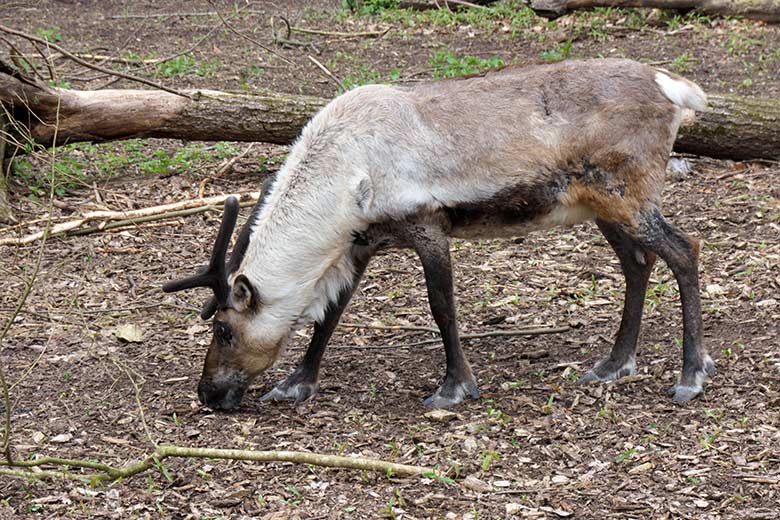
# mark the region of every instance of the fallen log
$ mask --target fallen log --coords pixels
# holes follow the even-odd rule
[[[0,99],[14,119],[22,125],[36,143],[51,147],[56,133],[57,145],[76,142],[103,142],[122,139],[152,137],[210,141],[250,141],[287,144],[293,140],[311,116],[328,102],[322,98],[285,94],[256,94],[201,90],[184,91],[190,98],[158,90],[124,89],[85,91],[55,88],[35,79],[23,76],[0,61]],[[59,125],[55,133],[55,122],[59,111]],[[6,154],[12,153],[14,146],[7,146]]]
[[[141,137],[155,137],[212,141],[220,140],[289,144],[313,114],[326,104],[327,100],[315,97],[273,93],[253,94],[200,90],[188,91],[192,99],[157,90],[111,90],[89,91],[67,90],[51,87],[41,82],[4,71],[0,62],[0,100],[37,143],[52,146],[55,134],[54,124],[59,106],[59,127],[56,133],[58,145],[83,141],[100,142]],[[777,160],[780,156],[780,99],[759,98],[712,94],[710,98],[710,111],[698,115],[695,121],[682,129],[674,147],[677,152],[738,160],[759,159]],[[13,153],[14,146],[7,146],[6,154]]]
[[[675,10],[695,10],[707,15],[730,16],[736,16],[776,23],[780,21],[780,0],[528,0],[528,5],[537,15],[549,18],[556,18],[575,10],[599,7],[655,8]]]

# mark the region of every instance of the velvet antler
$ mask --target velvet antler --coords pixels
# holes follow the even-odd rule
[[[217,308],[226,306],[230,289],[227,276],[226,265],[226,258],[227,250],[237,219],[239,207],[239,200],[235,197],[228,197],[225,202],[222,220],[208,267],[197,275],[169,282],[163,285],[163,292],[175,292],[198,287],[209,287],[213,289],[217,305],[205,305],[201,312],[201,319],[208,319],[213,315]]]

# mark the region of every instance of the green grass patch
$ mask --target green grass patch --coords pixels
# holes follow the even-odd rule
[[[211,76],[219,70],[220,64],[218,61],[199,61],[191,54],[185,54],[161,63],[156,66],[157,75],[162,77],[169,78],[180,77],[190,75],[196,75],[202,77],[207,77]]]
[[[483,8],[461,7],[453,5],[448,8],[433,9],[424,11],[417,11],[410,9],[401,9],[398,0],[342,0],[342,17],[351,15],[372,17],[384,22],[398,24],[408,27],[427,26],[450,27],[461,25],[469,25],[491,31],[500,29],[516,37],[539,20],[531,9],[518,0],[503,0]]]
[[[55,195],[60,197],[70,190],[90,189],[95,181],[102,182],[116,177],[130,175],[150,175],[165,176],[185,173],[239,154],[239,148],[233,144],[222,142],[209,146],[198,143],[189,144],[174,151],[150,148],[145,140],[135,139],[101,146],[89,143],[81,143],[57,147],[53,165],[49,162],[50,154],[31,154],[14,161],[14,177],[29,190],[29,196],[34,199],[44,199],[51,188],[51,182],[53,178]],[[260,163],[258,169],[265,170],[265,163]]]
[[[495,56],[485,59],[473,56],[464,56],[460,57],[449,51],[440,51],[429,57],[429,62],[433,69],[433,77],[437,79],[448,78],[479,73],[491,69],[502,67],[505,63],[502,58]]]
[[[329,60],[326,65],[331,70],[338,70],[347,68],[350,72],[340,76],[340,80],[347,91],[362,85],[386,83],[399,80],[401,75],[400,69],[391,69],[387,74],[383,74],[364,62],[354,54],[337,51],[333,59]]]
[[[49,42],[58,42],[62,41],[62,38],[59,27],[55,26],[49,27],[39,27],[35,29],[35,35]]]
[[[550,62],[555,62],[570,58],[572,53],[572,47],[573,43],[570,39],[564,42],[557,44],[551,49],[544,51],[540,53],[540,58],[545,61]]]

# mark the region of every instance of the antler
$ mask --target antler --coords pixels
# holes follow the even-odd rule
[[[224,307],[227,303],[230,289],[227,276],[225,260],[229,243],[237,220],[239,205],[238,199],[231,196],[225,200],[222,222],[213,249],[208,267],[197,275],[174,281],[169,282],[163,285],[163,292],[175,292],[197,287],[209,287],[213,289],[217,305],[205,305],[201,312],[201,318],[205,320],[211,317],[218,307]]]

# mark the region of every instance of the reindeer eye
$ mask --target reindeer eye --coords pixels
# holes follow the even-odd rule
[[[231,342],[232,338],[232,334],[229,326],[225,323],[218,321],[214,321],[214,334],[220,342],[227,344]]]

